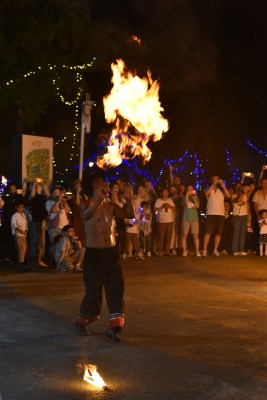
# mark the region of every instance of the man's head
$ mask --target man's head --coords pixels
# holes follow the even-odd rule
[[[23,213],[24,209],[24,202],[22,201],[18,201],[15,206],[16,211],[20,213]]]
[[[11,196],[15,195],[17,193],[17,189],[15,184],[10,184],[9,188],[8,189],[8,194]]]
[[[63,234],[66,236],[70,238],[73,238],[75,236],[75,232],[73,226],[71,225],[65,225],[62,230]]]
[[[52,198],[53,200],[57,200],[61,197],[60,196],[61,193],[59,188],[54,188],[52,192]]]
[[[88,178],[87,185],[88,193],[90,197],[94,197],[93,196],[95,192],[99,191],[103,194],[108,195],[109,191],[109,187],[107,183],[99,176],[98,175],[94,175]]]
[[[262,178],[260,182],[261,186],[263,190],[267,190],[267,178]]]

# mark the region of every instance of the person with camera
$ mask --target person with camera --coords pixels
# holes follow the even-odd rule
[[[156,215],[156,226],[157,248],[158,256],[163,256],[163,249],[166,256],[171,256],[170,249],[173,232],[173,228],[174,220],[173,211],[175,211],[176,207],[173,201],[169,196],[169,190],[166,188],[164,188],[161,193],[161,197],[156,200],[154,208]]]
[[[199,224],[198,211],[200,204],[198,196],[196,191],[193,186],[189,185],[183,198],[183,205],[182,228],[182,241],[183,251],[182,256],[187,256],[187,237],[190,229],[192,235],[195,247],[195,254],[197,257],[201,257],[199,250]]]
[[[82,272],[81,265],[83,261],[85,250],[85,248],[83,248],[79,238],[77,237],[74,229],[72,225],[65,225],[62,230],[62,235],[59,240],[55,248],[54,258],[57,266],[57,272]]]
[[[69,224],[67,215],[70,211],[70,208],[68,204],[68,199],[65,193],[61,194],[60,189],[56,187],[52,190],[51,199],[46,201],[46,209],[48,213],[47,222],[48,234],[50,242],[53,246],[55,238],[60,235],[63,227]]]
[[[207,258],[207,250],[211,235],[211,234],[215,234],[214,241],[213,256],[219,256],[218,247],[220,243],[222,230],[224,222],[225,216],[224,202],[225,198],[230,198],[230,194],[226,187],[224,181],[217,176],[213,176],[211,179],[211,186],[205,191],[205,195],[207,200],[206,210],[205,231],[203,242],[203,251],[202,256]]]
[[[46,206],[46,202],[48,195],[48,189],[41,178],[36,178],[31,187],[27,205],[31,211],[31,222],[29,225],[29,244],[30,262],[39,267],[44,268],[48,266],[43,260],[45,253],[45,241],[46,223],[47,213]]]
[[[84,226],[83,219],[83,213],[84,209],[88,207],[89,203],[89,200],[85,193],[83,193],[81,180],[77,179],[73,183],[73,193],[72,197],[68,200],[68,204],[71,210],[71,218],[69,218],[72,225],[81,242],[83,247],[85,247],[86,241]]]

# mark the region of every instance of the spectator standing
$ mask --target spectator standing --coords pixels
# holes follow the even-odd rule
[[[129,257],[130,257],[134,254],[136,258],[140,260],[144,258],[142,252],[141,254],[139,239],[139,235],[140,213],[140,206],[144,193],[144,189],[140,186],[138,189],[138,194],[133,198],[134,214],[134,218],[128,219],[124,219],[126,234],[126,251]],[[131,186],[131,184],[123,187]],[[125,253],[123,257],[125,260]]]
[[[30,194],[28,200],[28,205],[31,209],[31,220],[32,220],[29,233],[29,242],[30,262],[33,263],[42,268],[48,265],[44,263],[43,258],[45,254],[45,243],[46,227],[47,211],[45,206],[48,195],[48,190],[46,186],[40,178],[36,178],[32,185]]]
[[[215,235],[214,241],[214,245],[213,256],[219,256],[218,245],[219,247],[224,221],[224,216],[225,212],[224,207],[224,198],[230,198],[230,194],[227,189],[224,181],[217,176],[213,176],[211,180],[211,186],[205,191],[205,195],[207,200],[206,212],[205,231],[203,242],[203,257],[207,257],[207,250],[210,239],[211,234]]]
[[[232,196],[233,214],[233,233],[232,252],[233,256],[240,255],[244,256],[248,254],[245,251],[245,245],[247,225],[248,203],[248,198],[249,186],[241,186],[241,184],[237,184],[235,188],[235,192]]]
[[[187,256],[187,237],[190,229],[192,235],[195,247],[195,254],[197,257],[201,257],[201,254],[199,252],[199,225],[198,210],[200,205],[196,190],[195,191],[194,187],[189,185],[187,188],[185,196],[183,198],[183,205],[184,203],[183,214],[182,227],[183,237],[182,241],[183,245],[183,251],[182,256]]]
[[[16,249],[17,258],[17,262],[19,267],[23,268],[25,264],[25,259],[27,248],[27,241],[26,241],[28,229],[26,216],[24,213],[24,202],[18,200],[15,207],[16,211],[11,218],[11,227]]]
[[[139,237],[141,249],[142,253],[148,255],[146,256],[151,257],[152,245],[152,215],[149,204],[147,201],[142,201],[140,207],[140,222]]]
[[[46,201],[46,209],[48,213],[48,234],[51,244],[53,245],[54,240],[56,237],[61,235],[63,227],[69,224],[67,215],[70,211],[70,208],[67,202],[67,199],[64,194],[62,195],[59,188],[54,188],[52,192],[51,199]]]
[[[255,193],[252,199],[253,207],[255,212],[258,219],[258,221],[261,217],[260,214],[261,210],[266,210],[267,208],[267,177],[263,177],[260,181],[260,187]]]
[[[24,199],[22,195],[17,193],[17,188],[15,184],[11,183],[9,186],[6,194],[4,194],[2,201],[3,201],[2,208],[3,218],[2,222],[3,230],[3,235],[5,247],[5,251],[7,257],[15,261],[14,255],[16,254],[14,241],[12,233],[11,224],[11,220],[12,216],[16,211],[16,207],[17,201]]]
[[[115,235],[119,253],[120,254],[125,258],[126,252],[126,233],[124,219],[117,217],[115,217],[114,221]],[[120,208],[125,208],[126,205],[120,193],[120,189],[119,184],[115,183],[111,186],[110,193],[110,198],[113,203],[117,204]]]
[[[171,255],[170,250],[171,241],[173,233],[173,212],[176,208],[174,202],[169,196],[169,192],[167,188],[164,188],[161,193],[161,197],[156,200],[154,209],[157,216],[157,248],[158,256],[163,256],[163,250],[165,250],[165,255]]]
[[[259,222],[260,229],[259,236],[259,255],[262,256],[264,255],[267,256],[267,210],[261,210],[259,214],[260,215]],[[264,254],[263,252],[264,250]]]
[[[85,247],[86,240],[84,226],[83,219],[82,215],[84,210],[88,207],[89,203],[89,199],[82,191],[82,184],[80,180],[75,180],[73,183],[73,197],[69,200],[67,200],[67,203],[70,207],[72,214],[72,223],[75,233],[79,238],[83,247]]]
[[[225,199],[224,202],[224,220],[222,230],[220,243],[218,249],[219,250],[221,254],[227,255],[228,254],[232,254],[232,250],[233,224],[233,217],[232,212],[231,203],[230,199]]]

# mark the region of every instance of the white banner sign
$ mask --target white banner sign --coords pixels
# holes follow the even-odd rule
[[[37,178],[42,179],[44,183],[48,185],[52,183],[53,177],[53,139],[48,137],[35,136],[29,135],[22,135],[22,183],[26,181],[29,182],[33,182]]]

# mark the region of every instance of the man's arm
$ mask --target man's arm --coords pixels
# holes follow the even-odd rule
[[[226,186],[223,180],[220,180],[220,185],[224,193],[224,195],[226,198],[230,198],[231,196],[227,188],[226,187]]]

